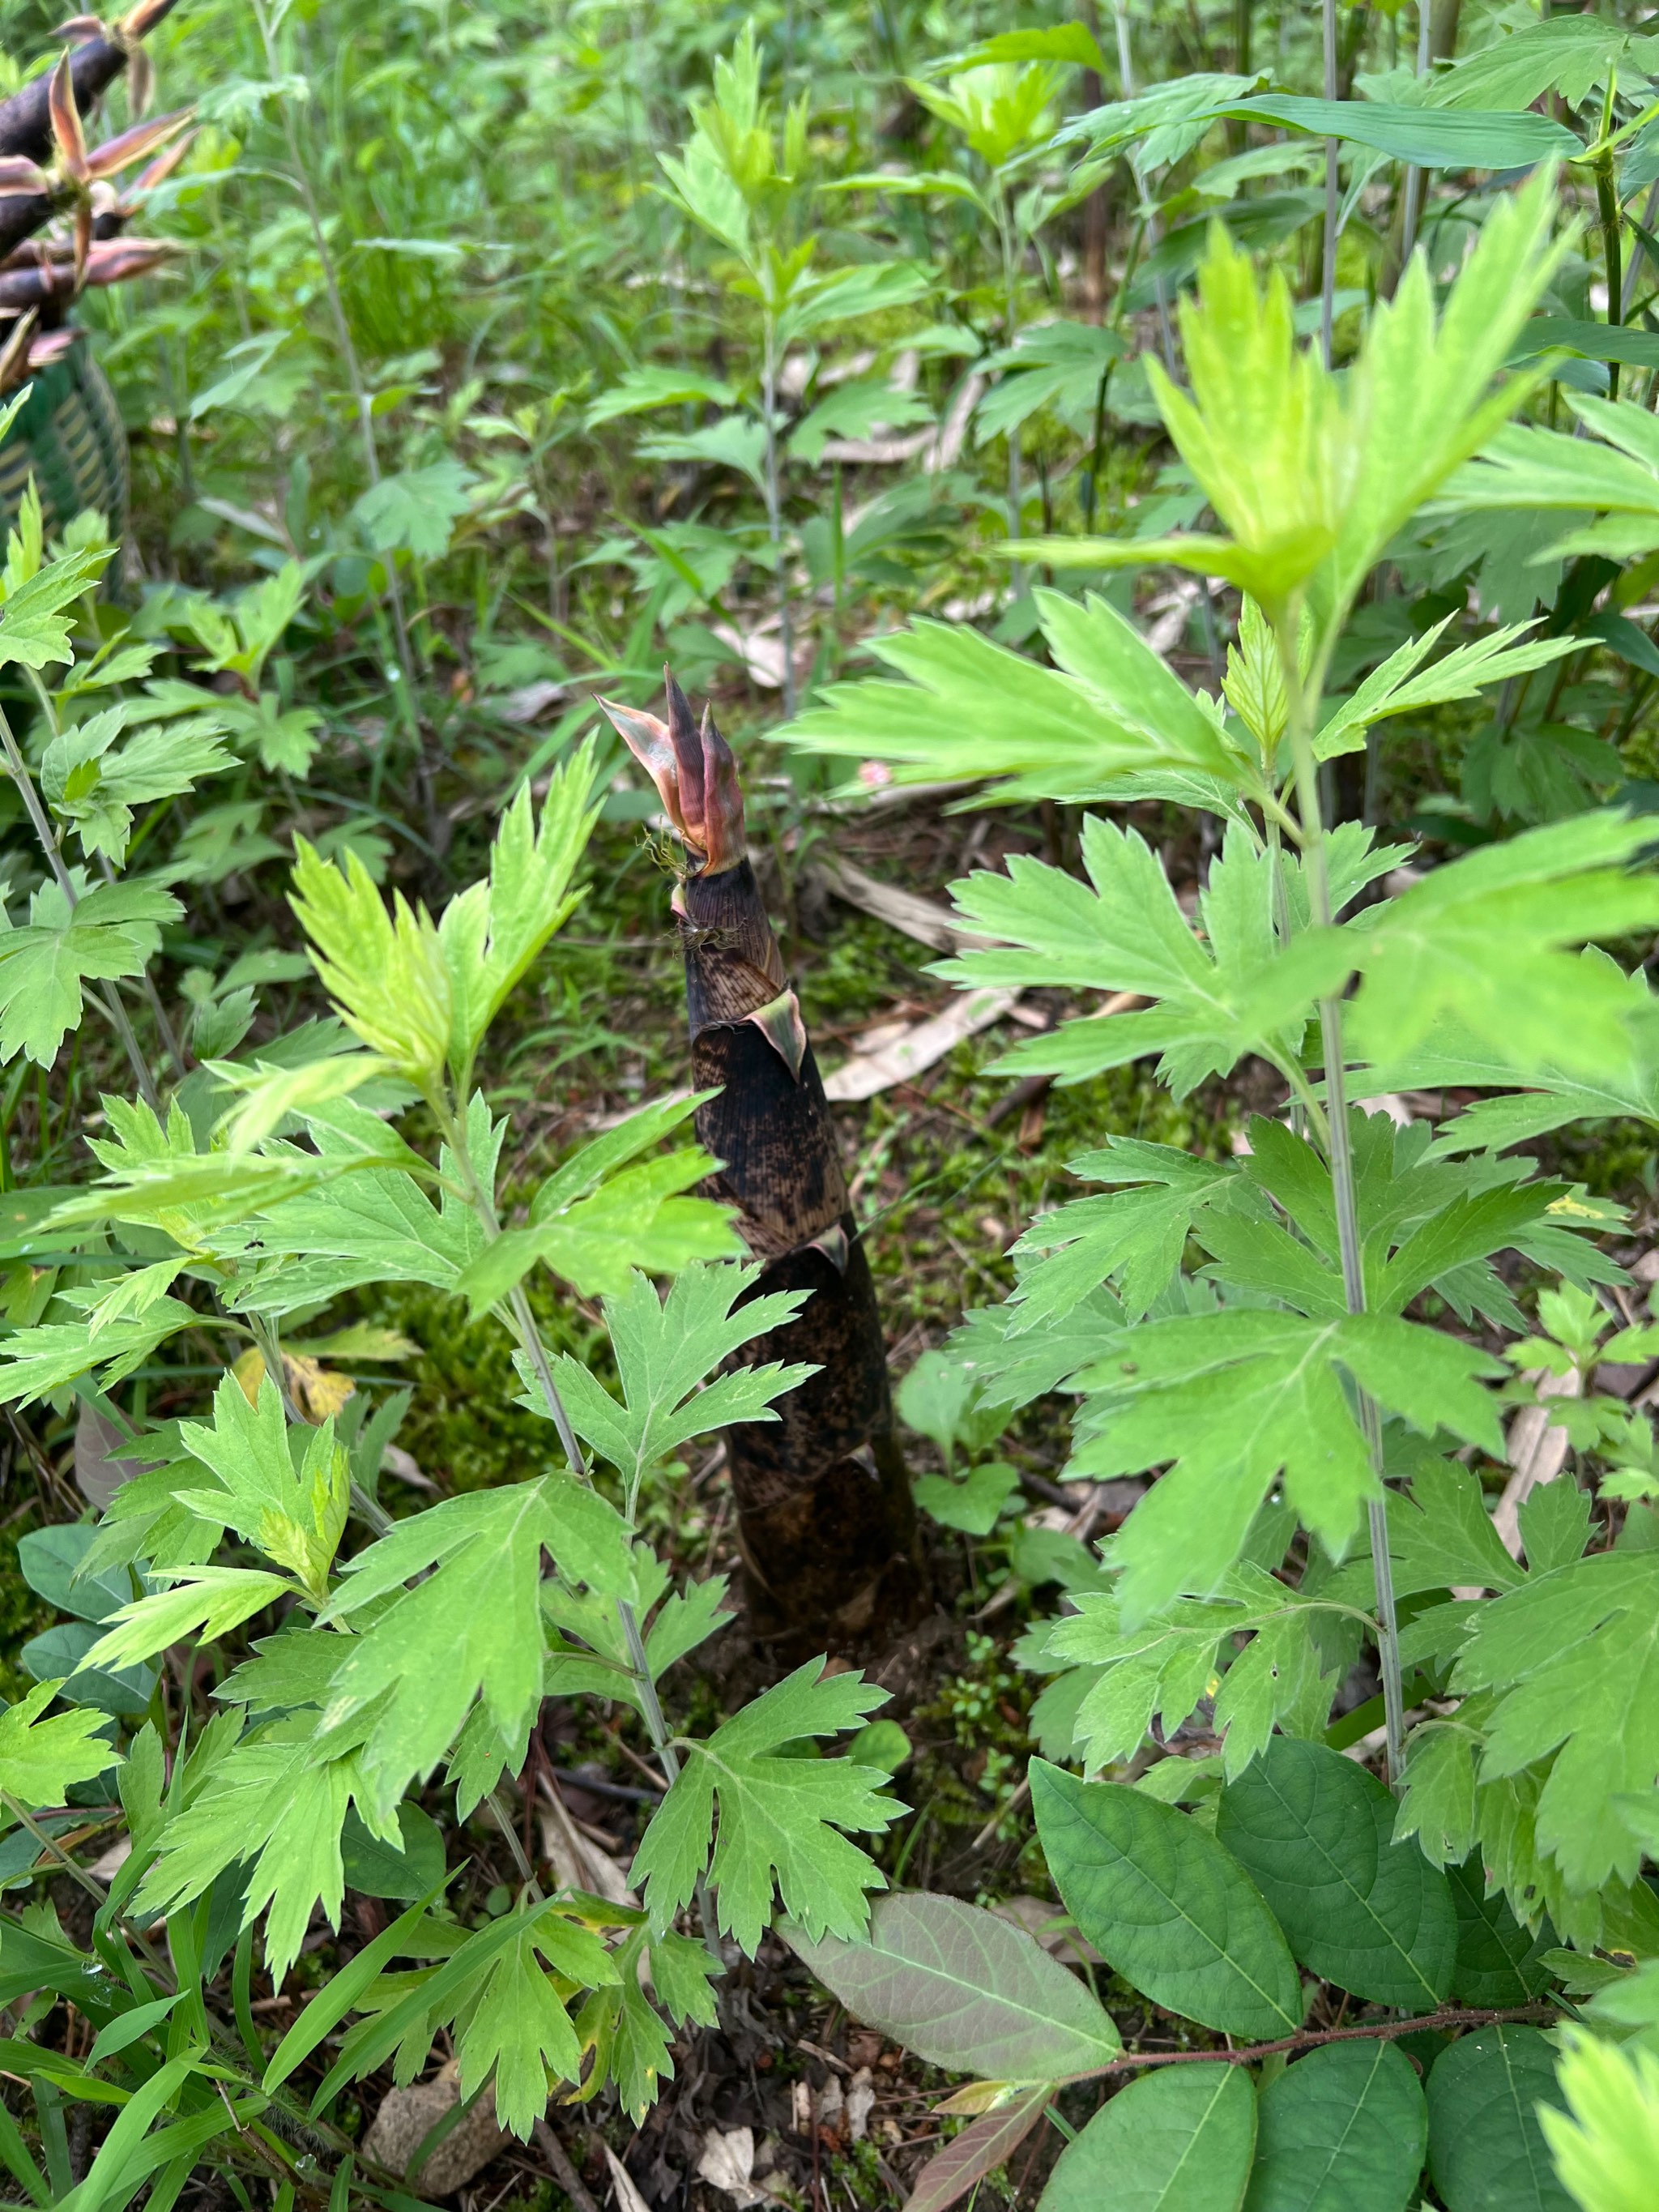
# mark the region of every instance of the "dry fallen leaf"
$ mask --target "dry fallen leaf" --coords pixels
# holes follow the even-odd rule
[[[607,2142],[601,2145],[610,2173],[618,2212],[652,2212],[652,2209],[619,2158]]]
[[[1518,1518],[1519,1508],[1534,1489],[1557,1478],[1565,1463],[1570,1441],[1565,1428],[1551,1422],[1547,1405],[1522,1407],[1511,1419],[1507,1435],[1508,1452],[1512,1471],[1492,1515],[1493,1526],[1511,1556],[1519,1559],[1522,1550]],[[1524,1378],[1534,1383],[1540,1399],[1577,1396],[1582,1393],[1583,1378],[1576,1369],[1559,1376],[1537,1369]]]
[[[825,1093],[833,1103],[853,1103],[867,1099],[927,1070],[961,1042],[1006,1017],[1018,998],[1016,990],[985,988],[966,992],[939,1014],[909,1026],[903,1036],[873,1053],[854,1053],[825,1080]]]
[[[749,2206],[764,2201],[764,2193],[752,2184],[755,2149],[752,2129],[744,2127],[727,2131],[710,2128],[704,2136],[702,2151],[696,2170],[700,2178],[732,2196],[739,2206]]]
[[[934,951],[951,953],[963,945],[981,946],[989,941],[965,931],[950,909],[932,900],[883,882],[850,863],[828,858],[817,863],[817,872],[825,885],[836,897]]]

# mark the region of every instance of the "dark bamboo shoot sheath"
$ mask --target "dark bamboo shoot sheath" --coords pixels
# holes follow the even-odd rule
[[[697,1110],[697,1136],[722,1165],[706,1191],[737,1207],[740,1231],[763,1269],[752,1294],[805,1288],[810,1295],[795,1320],[746,1348],[744,1362],[813,1361],[820,1371],[777,1403],[778,1421],[733,1425],[726,1437],[754,1632],[787,1658],[826,1649],[866,1653],[914,1621],[925,1600],[925,1578],[908,1474],[895,1433],[884,1338],[870,1268],[852,1212],[823,1087],[745,849],[735,761],[707,714],[700,731],[671,675],[668,722],[604,702],[613,724],[653,775],[690,864],[673,896],[683,938],[694,1084],[719,1092]]]
[[[6,256],[51,222],[57,208],[51,195],[38,193],[11,193],[0,198],[0,257]]]
[[[39,260],[19,267],[0,268],[0,313],[15,314],[30,307],[67,308],[77,295],[72,261],[67,255]],[[171,249],[165,242],[110,240],[96,244],[82,278],[85,286],[103,286],[151,273],[168,259]]]
[[[106,90],[127,67],[131,52],[154,26],[170,12],[176,0],[141,0],[118,25],[86,38],[71,50],[70,72],[77,109],[83,119]],[[0,104],[0,155],[22,155],[43,163],[52,153],[52,137],[48,102],[50,72],[42,72]]]

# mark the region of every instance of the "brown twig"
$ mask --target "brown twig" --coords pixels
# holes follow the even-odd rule
[[[577,2212],[599,2212],[595,2200],[582,2180],[562,2143],[544,2117],[535,2121],[533,2128],[534,2139],[547,2161],[553,2177]]]
[[[1246,2047],[1164,2053],[1130,2053],[1078,2079],[1143,2068],[1186,2063],[1251,2063],[1270,2056],[1291,2053],[1342,2040],[1362,2039],[1392,2040],[1412,2033],[1514,2022],[1549,2022],[1559,2016],[1559,2007],[1537,2002],[1525,2007],[1502,2008],[1448,2008],[1429,2015],[1351,2027],[1304,2031],[1293,2036]]]

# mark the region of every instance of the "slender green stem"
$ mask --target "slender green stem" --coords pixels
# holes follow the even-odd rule
[[[9,1790],[0,1790],[0,1804],[17,1820],[41,1850],[102,1907],[105,1899],[105,1889],[38,1823],[27,1807]]]
[[[1607,321],[1610,326],[1616,326],[1622,318],[1623,280],[1621,260],[1621,218],[1611,148],[1599,154],[1594,167],[1607,291]],[[1609,398],[1616,401],[1619,395],[1620,364],[1615,360],[1608,362]]]
[[[380,474],[371,399],[345,313],[335,263],[297,131],[295,102],[282,99],[278,104],[294,175],[311,230],[343,366],[349,379],[370,487],[379,485]],[[412,736],[420,744],[416,702],[416,664],[395,559],[390,553],[386,557],[387,599],[392,612],[402,685],[404,713]],[[271,82],[279,82],[283,76],[266,0],[252,0]]]
[[[1004,344],[1006,349],[1016,343],[1018,327],[1017,242],[1006,191],[1000,177],[993,177],[992,184],[997,219],[1004,292]],[[1006,511],[1010,538],[1018,538],[1023,533],[1023,489],[1020,426],[1013,424],[1008,431]],[[1024,591],[1024,571],[1017,562],[1011,567],[1011,597],[1017,600]]]
[[[1346,1306],[1352,1316],[1366,1311],[1365,1285],[1346,1097],[1341,999],[1334,995],[1320,1001],[1328,1143]],[[1297,650],[1297,608],[1276,629],[1287,694],[1294,781],[1304,838],[1303,859],[1312,921],[1318,927],[1334,925],[1316,758],[1313,748],[1313,707],[1323,668],[1316,667],[1312,685],[1304,684]],[[1383,1694],[1389,1780],[1397,1789],[1403,1768],[1404,1708],[1397,1620],[1385,1502],[1380,1494],[1368,1507],[1369,1534],[1376,1585],[1379,1661]],[[1382,1475],[1381,1417],[1369,1393],[1358,1390],[1358,1413],[1379,1491]]]
[[[592,1473],[558,1389],[546,1349],[521,1284],[514,1288],[508,1303],[514,1329],[532,1369],[572,1472],[578,1480],[591,1486]],[[617,1610],[630,1658],[644,1718],[663,1771],[671,1786],[679,1773],[679,1763],[658,1697],[635,1609],[628,1600],[617,1599]],[[459,1121],[443,1100],[435,1097],[429,1100],[461,1173],[473,1211],[490,1242],[502,1233],[493,1197],[478,1176]]]
[[[544,1894],[512,1820],[497,1791],[492,1790],[486,1793],[484,1802],[507,1843],[521,1881],[535,1903],[542,1903]]]
[[[776,566],[782,671],[782,697],[786,719],[793,719],[796,703],[791,590],[783,539],[782,480],[777,433],[777,333],[775,312],[769,302],[763,307],[763,400],[765,421],[765,495],[769,541]]]
[[[1328,371],[1332,365],[1340,184],[1339,160],[1340,141],[1329,137],[1325,143],[1324,209],[1322,246],[1321,313],[1321,342],[1323,362]],[[1336,0],[1322,0],[1324,98],[1334,102],[1337,97],[1338,75],[1337,65]]]
[[[1407,168],[1404,209],[1399,264],[1402,272],[1415,246],[1421,211],[1425,173],[1420,167],[1412,166]],[[1431,0],[1418,0],[1418,39],[1415,60],[1415,74],[1420,78],[1427,73],[1431,60]]]
[[[0,709],[0,750],[19,792],[45,859],[60,891],[71,912],[79,905],[79,896],[62,857],[58,842],[7,717]],[[113,984],[96,985],[93,994],[102,1006],[124,1048],[142,1096],[153,1112],[159,1114],[161,1103],[148,1065]]]

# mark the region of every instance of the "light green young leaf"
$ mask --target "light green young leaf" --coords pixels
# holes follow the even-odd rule
[[[313,2112],[323,2109],[346,2083],[393,2062],[394,2079],[403,2085],[419,2073],[440,2027],[475,2017],[489,1984],[491,1963],[501,1954],[517,1949],[532,1927],[546,1928],[545,1942],[538,1936],[536,1947],[579,1985],[599,1985],[614,1981],[614,1967],[593,1936],[562,1918],[556,1899],[501,1915],[458,1942],[453,1926],[429,1921],[405,1937],[400,1948],[410,1955],[442,1962],[422,1974],[388,1977],[374,2004],[365,1991],[365,2014],[345,2036],[340,2055],[313,2099]],[[488,2004],[471,2069],[463,2062],[463,2087],[469,2095],[478,2085],[478,2067],[501,2057],[512,2030]]]
[[[689,142],[680,157],[659,152],[658,158],[671,185],[667,196],[704,229],[742,255],[748,255],[751,242],[750,211],[743,193],[710,142],[698,136]]]
[[[886,1775],[845,1759],[780,1756],[781,1747],[805,1737],[832,1735],[859,1724],[888,1697],[854,1672],[824,1678],[822,1662],[814,1660],[764,1692],[705,1741],[684,1742],[683,1770],[648,1826],[633,1864],[655,1925],[664,1925],[690,1897],[705,1868],[717,1892],[717,1922],[751,1957],[770,1915],[775,1881],[785,1910],[814,1938],[827,1932],[851,1939],[864,1933],[869,1891],[886,1887],[885,1877],[837,1828],[884,1831],[902,1809],[882,1788]]]
[[[1156,1716],[1166,1741],[1206,1697],[1215,1697],[1216,1729],[1224,1736],[1226,1772],[1237,1773],[1265,1746],[1273,1723],[1306,1698],[1310,1673],[1328,1704],[1329,1693],[1309,1630],[1315,1609],[1262,1570],[1244,1561],[1229,1571],[1219,1595],[1211,1600],[1183,1599],[1137,1627],[1125,1626],[1115,1594],[1083,1590],[1073,1594],[1076,1613],[1050,1625],[1043,1644],[1042,1660],[1085,1665],[1098,1674],[1076,1710],[1074,1739],[1091,1771],[1132,1756],[1143,1743]],[[1236,1654],[1235,1638],[1253,1631],[1252,1643]]]
[[[1040,588],[1035,598],[1055,666],[1044,668],[968,629],[925,621],[870,644],[870,652],[906,679],[830,685],[823,705],[799,717],[782,734],[786,741],[811,751],[887,764],[899,783],[967,776],[990,778],[998,799],[1042,797],[1074,800],[1101,796],[1137,773],[1177,770],[1207,780],[1213,787],[1207,803],[1224,811],[1234,790],[1249,779],[1249,764],[1232,749],[1211,707],[1190,694],[1132,625],[1104,600],[1091,595],[1082,604]]]
[[[201,1519],[228,1527],[295,1575],[316,1598],[326,1596],[330,1568],[344,1528],[349,1495],[349,1466],[343,1448],[336,1443],[332,1419],[306,1433],[303,1462],[295,1467],[289,1431],[276,1383],[264,1376],[252,1406],[238,1380],[228,1375],[215,1394],[213,1426],[182,1423],[179,1434],[185,1449],[216,1477],[217,1488],[179,1486],[176,1501]]]
[[[958,1448],[973,1454],[994,1443],[1007,1425],[1007,1410],[984,1399],[977,1376],[969,1363],[941,1350],[924,1352],[901,1381],[895,1395],[896,1407],[903,1424],[935,1443],[948,1468],[953,1468]]]
[[[659,407],[701,402],[727,408],[737,404],[738,392],[723,379],[668,365],[650,364],[629,370],[590,404],[586,417],[590,428],[631,414],[652,410]]]
[[[94,1322],[47,1322],[10,1336],[0,1346],[0,1403],[27,1404],[85,1375],[98,1371],[103,1389],[111,1389],[149,1358],[160,1345],[198,1319],[194,1309],[171,1297],[161,1298],[142,1316],[112,1320],[100,1326]]]
[[[1589,399],[1582,410],[1583,422],[1595,435],[1587,438],[1533,425],[1512,425],[1501,431],[1480,456],[1454,475],[1429,512],[1435,515],[1496,510],[1562,511],[1581,517],[1587,510],[1605,519],[1566,531],[1549,554],[1603,553],[1621,560],[1639,557],[1659,542],[1659,448],[1650,418],[1630,400],[1610,402]]]
[[[42,794],[56,816],[76,830],[85,854],[104,851],[118,866],[125,860],[135,807],[191,791],[198,780],[234,765],[234,758],[220,743],[221,724],[205,714],[166,724],[150,720],[115,745],[123,731],[142,714],[131,702],[121,702],[64,731],[48,744],[40,766]]]
[[[116,549],[103,545],[80,548],[53,561],[7,592],[0,615],[0,666],[10,661],[38,671],[52,664],[70,662],[75,657],[64,612],[95,585]]]
[[[1437,107],[1517,113],[1530,107],[1547,92],[1559,91],[1565,107],[1579,107],[1591,93],[1607,83],[1614,67],[1622,79],[1626,56],[1638,70],[1645,57],[1646,40],[1621,23],[1595,16],[1573,15],[1523,23],[1463,58],[1431,81],[1428,100]]]
[[[1558,2175],[1583,2212],[1644,2212],[1659,2166],[1659,2056],[1634,2042],[1622,2048],[1571,2027],[1563,2032],[1564,2051],[1556,2075],[1569,2112],[1546,2104],[1537,2115]]]
[[[101,1711],[85,1708],[42,1718],[63,1684],[48,1679],[36,1684],[20,1701],[0,1711],[0,1790],[30,1809],[63,1804],[68,1788],[123,1764],[119,1753],[97,1732],[108,1725]]]
[[[810,332],[874,316],[896,307],[910,305],[933,289],[937,280],[931,270],[918,264],[894,261],[858,264],[820,274],[811,270],[797,283],[780,321],[780,343],[790,344]]]
[[[537,821],[526,786],[507,809],[491,849],[489,879],[459,894],[446,908],[438,927],[438,944],[448,972],[454,1024],[449,1054],[457,1087],[464,1095],[469,1088],[471,1061],[491,1020],[577,902],[569,884],[599,813],[591,802],[599,754],[592,745],[580,748],[555,772]]]
[[[290,903],[313,946],[312,962],[349,1025],[373,1051],[381,1054],[419,1087],[428,1091],[438,1082],[449,1053],[453,1020],[449,968],[429,916],[412,909],[398,892],[389,911],[358,855],[348,851],[343,870],[326,863],[307,841],[299,838]]]
[[[1652,835],[1641,818],[1608,811],[1556,823],[1472,853],[1431,873],[1385,907],[1363,939],[1364,981],[1352,1010],[1352,1034],[1356,1049],[1373,1060],[1405,1056],[1430,1036],[1437,1021],[1447,1019],[1502,1053],[1523,1082],[1533,1066],[1591,1078],[1620,1075],[1629,1069],[1636,1048],[1632,1020],[1638,1009],[1622,972],[1612,963],[1586,962],[1569,947],[1653,926],[1659,919],[1659,874],[1624,871]]]
[[[835,386],[805,415],[788,437],[790,455],[810,466],[817,466],[830,440],[839,438],[864,439],[879,428],[893,432],[934,419],[934,410],[923,394],[899,391],[878,378],[852,380]]]
[[[1018,428],[1044,406],[1053,406],[1076,428],[1085,428],[1100,397],[1103,382],[1112,366],[1127,350],[1121,334],[1091,324],[1060,320],[1026,327],[1013,344],[982,360],[982,369],[1000,371],[1000,380],[982,397],[975,412],[976,443],[981,444]]]
[[[282,1596],[297,1594],[290,1578],[266,1571],[210,1565],[169,1570],[179,1577],[174,1587],[139,1599],[107,1617],[116,1623],[84,1656],[82,1668],[113,1670],[148,1659],[170,1644],[193,1634],[209,1641],[224,1634]]]
[[[244,1206],[243,1214],[258,1212],[258,1249],[269,1258],[240,1301],[254,1311],[277,1313],[321,1302],[361,1285],[382,1280],[416,1282],[452,1292],[466,1265],[484,1248],[484,1234],[475,1213],[454,1192],[459,1169],[446,1145],[440,1155],[440,1170],[448,1186],[437,1206],[410,1173],[378,1164],[388,1149],[387,1133],[377,1116],[347,1100],[329,1108],[326,1122],[313,1113],[310,1128],[325,1178],[290,1196],[279,1188],[267,1206]],[[475,1165],[487,1184],[492,1182],[505,1125],[492,1125],[487,1109],[476,1097],[469,1111],[468,1143]],[[407,1151],[393,1138],[398,1157]]]
[[[1398,529],[1470,456],[1482,449],[1531,388],[1523,376],[1487,390],[1570,243],[1553,237],[1553,182],[1543,170],[1526,186],[1498,203],[1437,315],[1426,260],[1414,257],[1392,299],[1373,311],[1358,360],[1339,383],[1295,342],[1290,291],[1279,271],[1260,289],[1251,264],[1218,225],[1200,275],[1198,302],[1182,301],[1182,323],[1190,396],[1152,362],[1148,370],[1166,426],[1231,538],[1041,540],[1006,549],[1016,557],[1054,558],[1085,567],[1170,561],[1237,583],[1276,615],[1304,592],[1322,635],[1329,641],[1367,574]]]
[[[1218,222],[1198,277],[1198,301],[1181,301],[1181,328],[1191,396],[1180,389],[1156,361],[1148,361],[1147,374],[1170,435],[1232,540],[1235,577],[1267,611],[1279,611],[1334,550],[1346,519],[1356,469],[1352,429],[1337,387],[1314,356],[1296,347],[1291,295],[1282,273],[1274,270],[1260,289],[1254,267]]]
[[[556,1381],[578,1434],[623,1475],[631,1509],[645,1475],[692,1437],[739,1420],[774,1420],[773,1402],[817,1370],[809,1365],[774,1363],[742,1367],[703,1385],[735,1351],[789,1322],[805,1301],[804,1291],[775,1293],[738,1304],[757,1279],[759,1268],[693,1263],[680,1274],[665,1298],[637,1272],[605,1302],[605,1318],[623,1390],[621,1406],[585,1365],[562,1354],[556,1363]]]
[[[733,413],[705,428],[684,433],[657,433],[641,440],[637,449],[641,459],[667,461],[693,461],[730,468],[746,477],[760,490],[765,486],[766,426],[757,416]]]
[[[1012,1248],[1018,1261],[1025,1261],[1010,1301],[1016,1309],[1008,1330],[1011,1337],[1048,1326],[1115,1276],[1126,1320],[1138,1320],[1167,1286],[1178,1267],[1194,1221],[1208,1206],[1249,1200],[1251,1195],[1232,1167],[1201,1160],[1175,1148],[1114,1136],[1105,1148],[1068,1162],[1068,1171],[1087,1181],[1131,1186],[1114,1194],[1075,1200],[1038,1216]]]
[[[1363,749],[1366,732],[1380,720],[1425,708],[1474,697],[1488,685],[1550,664],[1576,648],[1571,637],[1524,638],[1534,623],[1514,624],[1459,646],[1425,669],[1422,666],[1455,616],[1452,615],[1396,650],[1328,715],[1315,739],[1315,750],[1322,760]]]
[[[464,1270],[455,1286],[477,1316],[501,1301],[536,1264],[544,1262],[586,1296],[618,1291],[635,1268],[671,1274],[696,1261],[738,1257],[744,1249],[732,1224],[732,1209],[712,1200],[684,1195],[709,1176],[716,1163],[699,1147],[693,1146],[623,1169],[588,1195],[550,1212],[525,1229],[509,1230],[488,1243]]]
[[[1010,1464],[991,1461],[967,1471],[960,1480],[931,1474],[918,1478],[913,1486],[916,1504],[939,1525],[982,1537],[989,1534],[1019,1487],[1019,1472]]]

